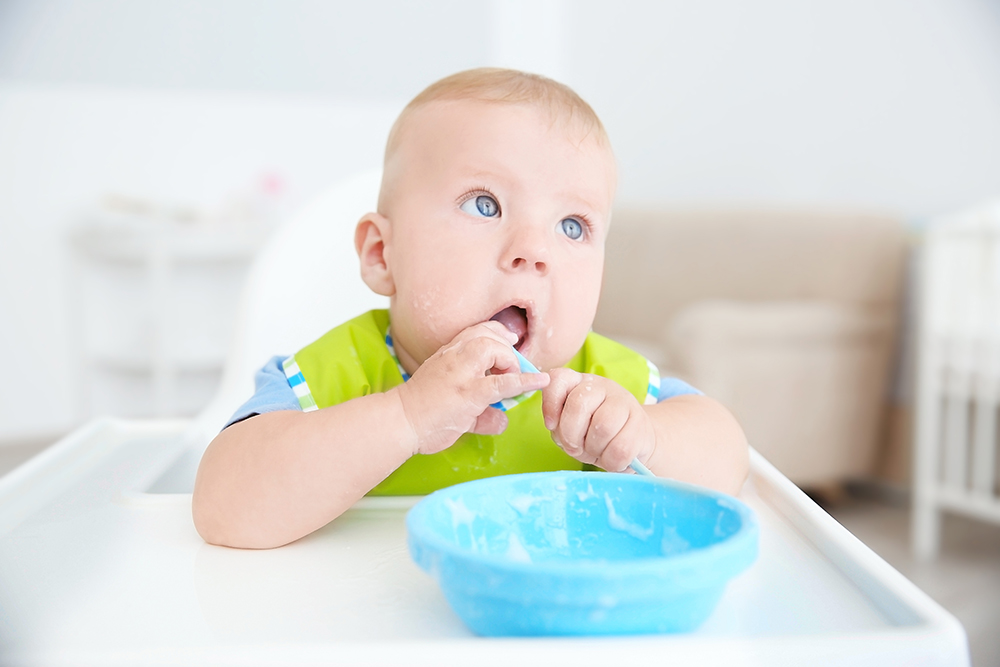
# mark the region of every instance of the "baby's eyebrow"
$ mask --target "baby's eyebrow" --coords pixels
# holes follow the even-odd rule
[[[476,179],[508,182],[517,176],[502,165],[495,165],[477,164],[475,165],[466,165],[458,169],[455,174],[458,178],[467,179]]]
[[[575,194],[569,193],[560,193],[560,196],[567,201],[569,207],[575,209],[573,212],[578,213],[587,213],[593,216],[607,217],[600,213],[603,209],[590,201]]]

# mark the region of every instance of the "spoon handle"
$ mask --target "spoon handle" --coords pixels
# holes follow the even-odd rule
[[[637,474],[645,476],[655,476],[638,458],[634,458],[630,464],[629,467],[633,469]]]
[[[519,362],[521,373],[539,373],[540,371],[515,348],[512,348],[515,355]]]

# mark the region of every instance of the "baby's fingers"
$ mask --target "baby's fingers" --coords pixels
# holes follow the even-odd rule
[[[596,464],[607,471],[620,472],[626,469],[636,454],[639,444],[638,438],[628,437],[637,429],[629,428],[630,416],[629,405],[609,398],[594,412],[585,439],[584,449],[588,454],[596,459]]]
[[[520,366],[511,344],[499,339],[496,334],[482,323],[464,331],[451,343],[440,351],[440,357],[455,359],[465,372],[470,372],[474,375],[490,372],[498,375],[520,372]],[[474,337],[470,332],[477,330],[482,334]]]
[[[499,322],[493,321],[488,321],[476,324],[469,327],[458,333],[446,347],[457,345],[467,342],[476,338],[485,337],[508,345],[512,345],[517,342],[517,336],[511,332]]]
[[[579,384],[570,391],[562,407],[561,414],[552,432],[553,438],[563,449],[566,453],[586,463],[594,463],[601,452],[590,452],[586,446],[586,436],[590,429],[595,414],[604,402],[606,395],[601,384],[594,381],[594,377],[585,375]]]
[[[492,392],[489,402],[491,404],[506,398],[512,398],[521,394],[542,389],[548,385],[550,381],[549,373],[530,373],[508,372],[489,375],[486,379]]]
[[[479,415],[473,427],[469,432],[482,435],[498,435],[504,432],[508,424],[508,419],[504,412],[492,407],[488,407],[483,413]]]
[[[583,377],[580,373],[566,368],[557,368],[550,370],[551,382],[543,393],[542,409],[545,425],[551,432],[559,423],[566,400],[572,390],[579,385]]]

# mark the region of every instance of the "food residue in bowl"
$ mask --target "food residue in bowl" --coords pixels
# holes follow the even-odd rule
[[[461,497],[454,500],[449,498],[444,500],[445,505],[451,513],[452,524],[453,528],[463,525],[471,527],[473,521],[477,518],[477,514],[468,508]]]
[[[581,503],[591,498],[597,498],[598,496],[594,491],[591,484],[588,483],[586,492],[581,491],[576,494],[578,499]]]
[[[608,526],[614,530],[625,532],[635,538],[645,541],[654,533],[654,525],[645,528],[631,522],[618,515],[615,510],[613,501],[609,495],[605,492],[604,496],[608,514]]]
[[[508,541],[508,547],[505,556],[510,560],[515,562],[528,563],[532,562],[531,556],[518,537],[517,533],[512,532],[509,536]]]
[[[540,502],[546,501],[551,499],[542,497],[524,494],[515,497],[508,501],[509,504],[523,516],[524,515],[528,514],[532,506]]]

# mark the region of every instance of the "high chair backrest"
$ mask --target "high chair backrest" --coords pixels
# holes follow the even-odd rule
[[[381,177],[381,170],[373,170],[339,183],[303,209],[279,228],[268,240],[250,268],[242,293],[235,331],[219,389],[211,402],[197,418],[195,428],[202,437],[212,438],[236,409],[253,394],[253,375],[273,356],[292,354],[338,324],[373,308],[387,307],[388,299],[373,293],[361,280],[358,260],[354,247],[354,230],[363,213],[375,210]]]

